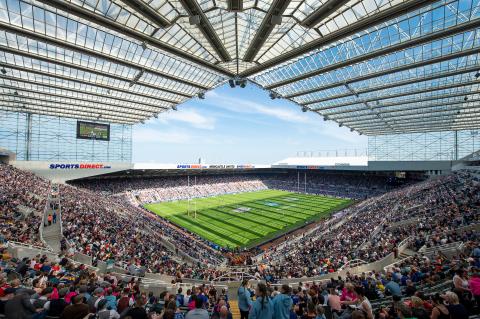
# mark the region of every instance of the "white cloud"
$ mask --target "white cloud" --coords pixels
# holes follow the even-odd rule
[[[229,111],[240,113],[261,114],[271,116],[286,122],[303,123],[312,122],[306,114],[301,113],[300,109],[287,109],[286,106],[281,107],[259,103],[251,101],[223,96],[216,93],[210,94],[208,103],[228,110]]]
[[[140,127],[136,126],[133,133],[133,138],[135,142],[144,143],[152,143],[159,142],[164,143],[181,144],[185,144],[191,142],[193,138],[191,135],[186,132],[182,131],[175,130],[161,130],[149,128]]]
[[[165,124],[170,124],[171,121],[182,122],[186,123],[192,126],[192,127],[209,130],[213,130],[215,127],[216,118],[212,117],[207,117],[194,110],[190,108],[183,108],[179,107],[178,111],[172,111],[166,112],[159,114],[159,121]]]

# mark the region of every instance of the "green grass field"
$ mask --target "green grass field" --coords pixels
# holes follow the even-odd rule
[[[331,212],[336,211],[351,204],[351,200],[322,196],[294,193],[276,190],[265,190],[262,191],[223,195],[205,198],[192,199],[189,204],[187,200],[157,203],[145,205],[145,208],[168,220],[193,232],[204,238],[221,246],[233,248],[238,247],[252,247],[293,229],[298,228],[308,222],[328,217]],[[197,216],[194,219],[194,208],[196,204]]]

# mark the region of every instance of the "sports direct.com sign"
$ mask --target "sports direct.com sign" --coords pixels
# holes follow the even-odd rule
[[[51,169],[107,169],[111,168],[111,166],[103,165],[105,164],[93,163],[76,163],[72,164],[58,163],[53,163],[49,165],[50,170]]]

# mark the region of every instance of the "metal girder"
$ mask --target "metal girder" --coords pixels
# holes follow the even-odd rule
[[[376,106],[369,109],[364,110],[370,112],[367,114],[357,114],[349,116],[333,117],[329,117],[331,120],[340,121],[347,119],[369,119],[367,118],[375,119],[377,118],[376,113],[371,113],[376,111],[381,113],[383,115],[388,115],[392,113],[401,113],[406,111],[419,110],[423,109],[425,110],[429,109],[455,105],[476,102],[480,102],[480,99],[475,99],[466,101],[462,100],[441,104],[436,103],[424,105],[420,105],[413,107],[389,110],[383,110],[383,107],[378,107]],[[455,108],[455,110],[460,110],[464,109],[462,105],[461,107]]]
[[[126,4],[146,18],[158,26],[162,28],[168,28],[172,24],[154,9],[142,0],[120,0]]]
[[[429,97],[421,99],[416,99],[391,103],[387,103],[380,105],[376,106],[372,106],[373,109],[377,108],[381,108],[411,104],[422,102],[432,101],[463,96],[474,94],[476,94],[479,92],[460,92],[458,93],[442,95],[441,97],[437,96]],[[326,114],[321,114],[327,116],[340,114],[344,114],[361,111],[368,111],[372,108],[363,108],[361,109],[355,109],[339,111]],[[318,113],[318,110],[314,110]]]
[[[306,72],[300,75],[265,86],[266,89],[270,90],[276,88],[328,72],[350,65],[366,61],[374,58],[403,50],[412,47],[420,45],[456,34],[478,28],[480,27],[480,19],[470,21],[436,32],[415,38],[380,49],[351,58],[347,60],[336,63],[308,72]]]
[[[462,114],[463,115],[478,114],[480,113],[480,106],[470,108],[471,112],[470,111],[461,113],[461,111],[464,111],[468,109],[441,110],[431,111],[427,113],[414,113],[396,116],[386,117],[382,117],[382,120],[390,122],[393,125],[405,122],[414,125],[417,119],[427,120],[446,117],[458,116],[454,118],[463,118]],[[343,125],[347,126],[351,126],[358,127],[358,125],[370,124],[374,124],[378,119],[360,120],[342,121]],[[434,114],[436,113],[442,113],[440,114]]]
[[[303,55],[314,50],[321,48],[365,30],[403,15],[411,11],[429,4],[437,2],[437,0],[410,0],[390,8],[384,10],[376,14],[358,21],[346,27],[341,28],[336,31],[317,39],[297,48],[291,50],[259,65],[248,69],[240,74],[241,77],[247,77],[255,74]]]
[[[307,106],[313,104],[332,100],[346,97],[364,94],[387,89],[398,87],[406,85],[438,79],[469,73],[478,71],[480,67],[476,66],[469,67],[452,71],[442,72],[428,76],[424,77],[414,77],[411,79],[396,82],[392,82],[384,85],[377,86],[373,86],[363,89],[350,91],[346,93],[335,95],[324,98],[306,102],[300,104],[300,105]]]
[[[274,0],[269,9],[249,46],[243,58],[244,62],[252,62],[255,57],[275,27],[275,23],[273,23],[272,18],[275,16],[282,16],[284,12],[290,4],[291,0]]]
[[[76,100],[76,101],[92,103],[95,106],[89,107],[94,109],[98,109],[98,106],[104,106],[111,107],[122,110],[112,110],[112,111],[128,114],[139,114],[134,112],[140,112],[144,115],[151,115],[156,112],[161,112],[158,107],[152,110],[132,108],[133,107],[114,104],[110,104],[103,102],[98,101],[94,101],[75,96],[72,96],[54,93],[41,91],[20,87],[3,84],[0,83],[0,88],[9,89],[15,91],[19,91],[49,96],[60,98],[67,100]],[[169,108],[161,108],[162,112],[163,111]],[[48,99],[44,101],[49,101]],[[84,106],[88,108],[89,106]]]
[[[316,10],[306,17],[300,24],[305,27],[309,28],[313,28],[317,25],[327,17],[341,7],[351,0],[328,0]]]
[[[416,90],[388,95],[389,96],[377,96],[374,98],[364,99],[357,101],[354,103],[343,104],[330,106],[326,107],[316,108],[311,109],[317,111],[322,111],[342,107],[354,105],[361,103],[367,103],[374,102],[380,100],[390,99],[394,98],[401,97],[418,94],[432,92],[442,90],[455,88],[460,87],[477,84],[480,84],[480,81],[470,81],[466,82],[462,82],[441,86],[425,88],[425,89]]]
[[[94,92],[81,92],[77,89],[60,86],[50,84],[42,82],[33,81],[29,79],[23,79],[11,76],[8,77],[0,75],[0,80],[6,80],[14,82],[19,82],[41,86],[61,90],[84,94],[88,96],[97,96],[101,98],[109,99],[122,102],[133,103],[142,106],[149,107],[157,109],[169,109],[169,107],[135,101],[109,95],[105,95]],[[131,108],[123,105],[122,104],[121,108]],[[98,101],[90,101],[95,103]],[[64,97],[71,97],[68,95]]]
[[[217,54],[223,62],[228,62],[232,60],[228,52],[224,46],[222,42],[216,33],[214,28],[210,23],[208,18],[205,15],[202,9],[196,0],[179,0],[182,5],[187,12],[191,16],[199,16],[200,20],[199,24],[197,26],[198,28],[213,47]]]
[[[55,104],[59,105],[65,109],[65,105],[75,107],[74,111],[80,108],[85,109],[85,112],[92,114],[97,114],[95,113],[101,111],[108,112],[112,115],[112,113],[119,115],[119,117],[135,119],[143,119],[148,118],[155,112],[150,112],[150,114],[134,114],[127,112],[117,110],[113,109],[104,108],[96,108],[78,103],[74,102],[66,101],[58,101],[50,99],[23,95],[15,95],[12,93],[0,93],[0,96],[10,97],[14,98],[13,102],[25,103],[28,107],[31,103],[40,102],[44,102],[47,108]],[[26,102],[27,99],[30,102]],[[106,113],[100,113],[103,114],[108,114]],[[11,99],[7,101],[12,101]]]
[[[80,70],[84,72],[93,74],[117,80],[123,82],[130,82],[130,80],[124,77],[88,68],[83,66],[71,64],[66,62],[60,61],[50,58],[37,55],[31,53],[0,45],[0,51],[8,52],[14,55],[20,55],[24,57],[30,58],[34,60],[38,60],[53,64],[60,65],[72,69]],[[136,84],[156,90],[160,90],[157,86],[144,82],[138,81]],[[159,97],[155,97],[156,99],[161,100],[165,102],[175,104],[179,103],[176,101],[170,100]],[[89,82],[91,85],[95,86],[95,83]],[[169,93],[175,94],[175,92],[171,92]]]
[[[4,100],[0,99],[0,107],[7,111],[25,112],[26,113],[28,112],[37,114],[50,115],[50,116],[55,115],[61,116],[81,119],[98,120],[98,117],[91,116],[91,112],[77,111],[72,111],[68,112],[67,110],[72,110],[60,107],[48,106],[31,103],[27,107],[23,106],[16,106],[11,104],[26,104],[19,101],[12,101]],[[131,124],[139,122],[135,120],[125,120],[125,119],[105,114],[106,115],[102,115],[102,121],[107,120],[111,123],[115,122],[116,123]],[[55,111],[50,111],[46,109],[54,109]],[[3,104],[8,103],[10,104]]]
[[[460,119],[445,118],[441,118],[438,120],[430,120],[427,118],[423,118],[418,121],[414,121],[400,122],[398,123],[392,122],[391,125],[393,129],[398,128],[414,128],[428,126],[447,126],[451,124],[460,123],[464,124],[475,123],[480,123],[480,117],[476,115],[475,116],[459,118]],[[381,123],[371,123],[375,125],[367,125],[351,126],[352,128],[361,130],[364,129],[385,129],[385,125]]]
[[[480,125],[475,124],[473,125],[464,125],[448,127],[426,128],[422,128],[414,130],[401,130],[383,131],[379,130],[367,131],[357,131],[360,133],[367,136],[395,135],[402,134],[416,134],[420,133],[439,132],[443,132],[447,131],[449,132],[457,130],[476,130],[480,129]]]
[[[138,64],[131,61],[127,61],[113,56],[80,46],[61,40],[28,30],[0,21],[0,29],[41,42],[63,48],[72,51],[77,52],[103,60],[129,68],[132,68],[138,71],[144,70],[157,76],[176,82],[191,86],[199,89],[206,90],[209,88],[201,84],[177,77],[144,65]]]
[[[373,130],[364,129],[357,130],[363,134],[370,136],[377,135],[392,135],[397,134],[420,133],[432,132],[447,131],[461,130],[474,129],[480,129],[480,122],[472,122],[470,123],[454,123],[449,126],[442,125],[436,126],[421,126],[414,128],[403,128],[391,130],[379,129],[371,129]]]
[[[208,62],[187,52],[185,52],[172,46],[168,45],[157,39],[112,20],[82,7],[66,1],[60,0],[36,0],[48,6],[56,8],[69,14],[74,15],[92,23],[101,26],[118,33],[159,49],[173,55],[194,63],[216,73],[229,77],[234,77],[234,74],[227,70],[217,65]]]
[[[480,47],[471,49],[465,50],[422,61],[404,65],[386,70],[381,71],[377,72],[373,72],[365,75],[352,78],[349,78],[348,81],[340,81],[334,82],[312,89],[301,91],[292,94],[284,95],[282,97],[289,99],[300,96],[318,92],[336,87],[345,85],[345,82],[349,84],[367,80],[378,77],[404,71],[438,63],[463,57],[480,53]]]
[[[157,96],[145,94],[120,88],[99,83],[92,84],[92,82],[87,81],[80,79],[52,73],[45,72],[38,70],[25,67],[2,62],[0,62],[0,66],[1,66],[7,69],[14,69],[16,70],[48,77],[77,83],[93,87],[97,87],[102,88],[108,90],[115,91],[139,97],[160,100],[161,98]],[[183,97],[191,98],[191,96],[187,95]]]

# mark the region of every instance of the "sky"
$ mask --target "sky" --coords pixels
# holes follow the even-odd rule
[[[171,110],[160,114],[158,119],[153,118],[142,124],[134,126],[133,137],[133,162],[173,163],[178,164],[197,163],[200,157],[206,164],[270,164],[288,157],[296,156],[298,151],[309,151],[347,149],[367,149],[367,138],[338,125],[332,121],[324,121],[323,117],[313,112],[304,113],[298,105],[283,99],[271,100],[267,92],[249,82],[246,88],[231,88],[225,85],[207,93],[204,100],[196,98],[188,101],[178,106],[178,111]]]

